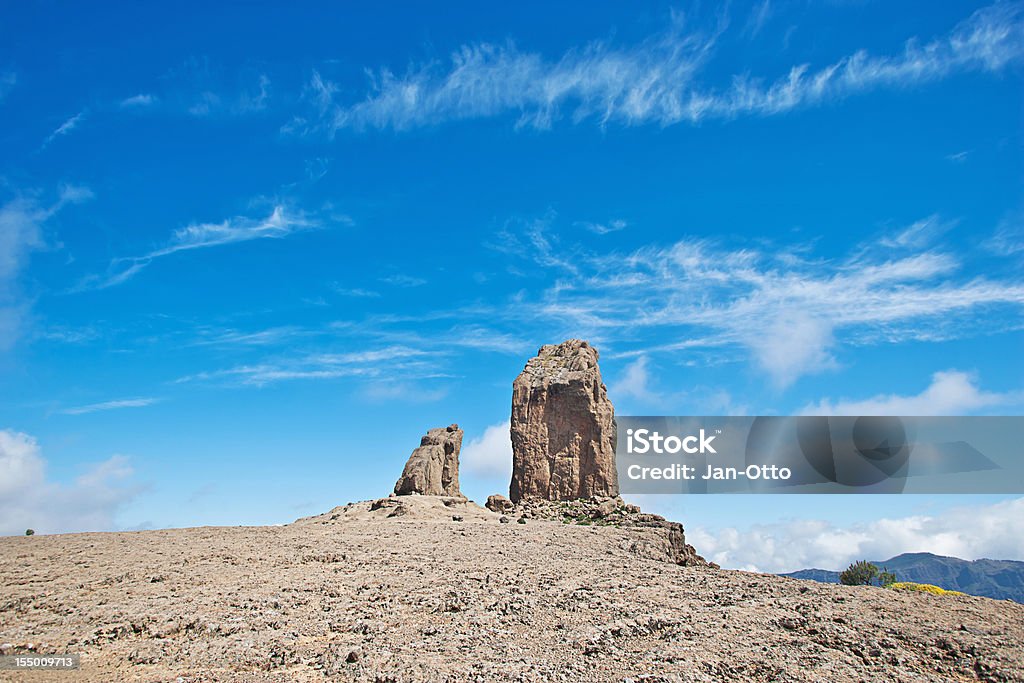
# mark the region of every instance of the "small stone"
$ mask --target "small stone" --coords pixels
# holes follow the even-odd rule
[[[525,516],[521,517],[519,517],[517,521],[518,524],[522,524],[526,525],[527,521]]]
[[[361,648],[358,647],[350,651],[349,651],[345,659],[346,663],[354,663],[358,662],[362,655]]]
[[[452,521],[456,522],[460,522],[464,521],[464,517],[461,515],[452,515]]]
[[[499,520],[500,524],[507,524],[511,521],[509,517],[505,516],[501,516]]]

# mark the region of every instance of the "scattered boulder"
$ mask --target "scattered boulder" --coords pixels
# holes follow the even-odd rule
[[[513,510],[514,504],[507,498],[500,494],[493,494],[488,497],[486,504],[485,503],[486,508],[496,513],[503,513]]]
[[[509,517],[505,516],[501,516],[499,520],[500,524],[507,524],[511,521]]]
[[[621,499],[609,499],[598,504],[591,512],[591,519],[600,519],[608,517],[617,512],[621,503]]]
[[[370,506],[370,511],[387,510],[388,512],[387,517],[390,518],[405,516],[409,511],[408,507],[401,501],[396,498],[388,497],[390,498],[379,499],[372,502]]]
[[[463,438],[463,432],[456,423],[444,428],[431,429],[422,437],[420,445],[411,454],[400,477],[396,483],[394,493],[400,495],[408,495],[415,494],[441,496],[461,496],[458,478],[458,458]]]
[[[618,496],[618,486],[615,455],[616,430],[613,407],[607,396],[598,365],[599,352],[585,341],[572,339],[559,344],[541,346],[536,357],[530,359],[513,384],[511,435],[513,450],[513,471],[509,496],[514,503],[529,498],[560,500]]]

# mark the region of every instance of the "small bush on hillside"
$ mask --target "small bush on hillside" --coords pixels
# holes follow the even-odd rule
[[[852,564],[840,574],[840,583],[844,585],[866,585],[887,586],[896,582],[896,577],[894,573],[887,571],[884,567],[880,569],[872,563],[861,560]]]
[[[35,531],[32,529],[27,529],[25,533],[26,536],[31,536],[35,534]]]

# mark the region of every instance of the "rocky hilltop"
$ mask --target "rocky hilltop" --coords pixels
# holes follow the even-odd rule
[[[981,598],[902,593],[880,588],[840,586],[666,562],[658,550],[663,534],[654,529],[607,524],[573,525],[541,517],[501,524],[499,514],[469,503],[431,496],[397,496],[343,507],[286,526],[179,529],[157,531],[0,538],[0,653],[81,653],[82,669],[62,674],[0,672],[0,680],[205,683],[358,681],[362,682],[563,681],[613,682],[824,681],[1024,681],[1024,605]]]
[[[509,494],[513,503],[532,497],[552,501],[618,496],[618,485],[615,458],[616,431],[613,406],[608,398],[598,365],[599,354],[587,341],[572,339],[557,345],[543,345],[513,383],[511,434],[513,450],[513,471]]]

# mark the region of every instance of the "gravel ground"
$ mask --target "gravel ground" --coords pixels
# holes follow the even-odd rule
[[[0,653],[81,653],[81,670],[62,673],[0,671],[1,680],[166,681],[816,681],[1024,681],[1024,605],[981,598],[894,592],[880,588],[834,586],[773,576],[701,567],[682,567],[658,559],[665,530],[572,525],[538,519],[500,524],[498,515],[470,503],[446,507],[435,499],[413,497],[399,516],[392,505],[355,504],[286,526],[212,528],[0,538]]]

